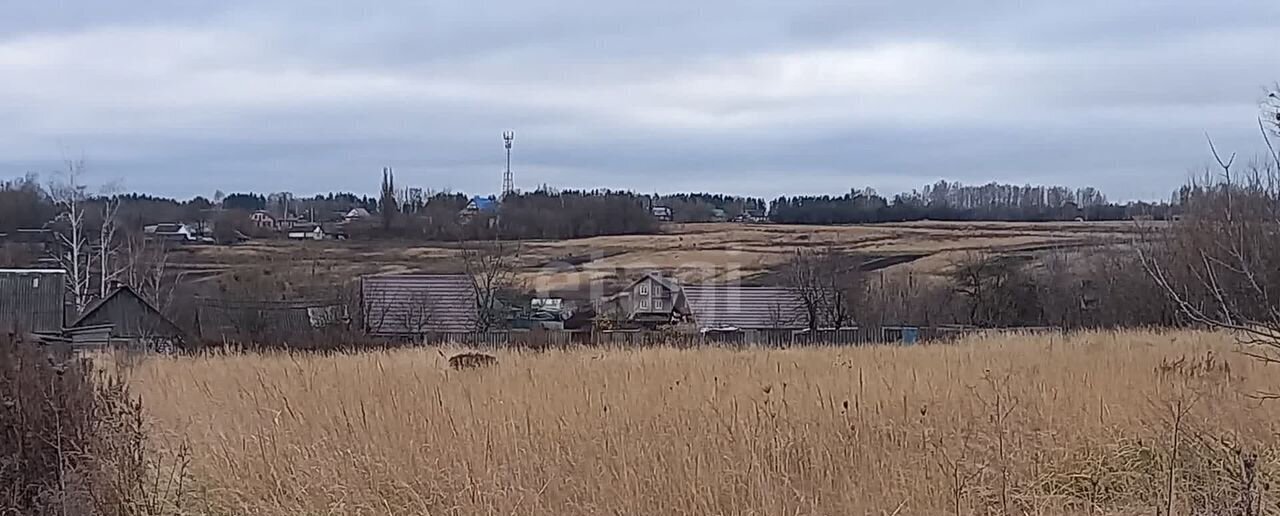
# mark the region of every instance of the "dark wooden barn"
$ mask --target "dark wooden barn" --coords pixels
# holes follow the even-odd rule
[[[46,269],[0,269],[0,334],[61,335],[64,326],[65,316],[64,298],[65,280],[65,271]]]
[[[126,345],[159,348],[181,345],[186,339],[186,335],[178,326],[131,288],[127,286],[119,286],[102,299],[89,306],[71,326],[68,332],[74,345],[85,346]]]

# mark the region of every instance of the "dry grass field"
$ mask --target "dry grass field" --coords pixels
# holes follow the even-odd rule
[[[1062,222],[1040,223],[964,222],[917,222],[894,224],[819,226],[757,224],[670,224],[658,235],[611,236],[569,240],[523,242],[521,252],[521,277],[532,288],[545,292],[574,292],[594,281],[616,286],[658,269],[687,282],[751,281],[777,269],[798,249],[819,249],[831,246],[848,252],[883,257],[910,257],[898,266],[927,274],[938,273],[965,252],[1030,253],[1050,248],[1082,249],[1121,245],[1130,242],[1138,227],[1132,222]],[[459,272],[461,266],[454,243],[362,242],[299,242],[264,240],[230,247],[206,246],[184,248],[175,258],[175,265],[189,272],[217,272],[236,266],[239,271],[252,266],[292,268],[350,278],[362,274],[401,272]]]
[[[1280,479],[1280,402],[1259,402],[1253,395],[1276,387],[1274,371],[1234,352],[1229,336],[1207,333],[1087,333],[1071,336],[991,336],[948,345],[775,350],[675,349],[502,353],[493,368],[452,372],[434,349],[414,349],[344,355],[237,354],[147,359],[132,368],[131,380],[154,421],[157,445],[190,451],[188,511],[193,513],[284,515],[307,514],[783,515],[804,514],[1164,514],[1271,514],[1277,495],[1265,489]]]

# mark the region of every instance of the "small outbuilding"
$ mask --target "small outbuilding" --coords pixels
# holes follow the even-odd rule
[[[185,333],[172,321],[129,286],[121,285],[113,289],[107,296],[88,307],[72,324],[68,330],[73,345],[86,347],[123,345],[151,348],[168,348],[181,345],[186,339]]]
[[[65,272],[61,269],[0,269],[0,334],[60,335],[64,327],[65,317],[64,295],[65,287]]]

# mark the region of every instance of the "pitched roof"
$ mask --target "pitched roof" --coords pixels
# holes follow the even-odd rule
[[[362,278],[362,296],[366,330],[372,335],[383,336],[400,336],[415,335],[431,332],[468,332],[476,330],[476,294],[470,277],[462,274],[449,275],[435,274],[400,274],[396,275],[368,276]]]
[[[800,328],[806,327],[806,316],[801,300],[789,289],[774,287],[753,287],[729,285],[684,285],[683,290],[686,303],[697,325],[703,329],[737,328],[742,329]]]
[[[477,196],[472,198],[470,202],[476,210],[487,212],[496,211],[498,207],[498,203],[496,199]]]
[[[186,229],[183,224],[173,223],[163,223],[155,225],[155,233],[177,233],[182,232]]]
[[[672,278],[667,277],[655,271],[652,271],[645,274],[630,285],[627,290],[629,290],[646,279],[651,278],[661,285],[674,293],[680,293],[680,287],[676,281]]]
[[[176,337],[182,336],[183,332],[169,319],[128,285],[122,285],[88,307],[69,327],[74,328],[98,326],[105,324],[113,325],[112,334],[118,336],[153,336]]]
[[[65,320],[64,293],[65,272],[61,270],[39,269],[0,269],[0,333],[16,330],[35,333],[57,333],[62,331]]]

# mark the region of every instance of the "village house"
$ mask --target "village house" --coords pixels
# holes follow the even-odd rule
[[[368,335],[389,338],[418,337],[432,333],[477,331],[477,297],[470,277],[462,274],[398,274],[393,275],[366,276],[361,279],[361,304],[364,314],[363,328]]]
[[[346,239],[347,235],[338,225],[316,224],[304,224],[292,227],[294,228],[287,233],[287,238],[295,240],[336,240]]]
[[[290,216],[276,219],[274,228],[280,231],[290,231],[299,226],[306,225],[310,223],[299,217],[294,216]]]
[[[733,222],[744,223],[764,223],[768,222],[767,214],[764,210],[753,208],[749,208],[731,218]]]
[[[25,256],[27,260],[15,261],[9,265],[20,265],[35,268],[55,268],[59,265],[55,253],[57,246],[52,230],[45,228],[19,228],[11,232],[0,233],[0,253],[5,253],[12,257]]]
[[[8,243],[37,244],[44,244],[54,241],[54,235],[52,230],[45,228],[19,228],[14,231],[7,233],[0,233],[0,241]]]
[[[58,269],[0,269],[0,334],[33,336],[39,338],[60,338],[66,322],[66,308],[64,303],[65,271]]]
[[[346,212],[343,216],[343,220],[347,222],[353,222],[369,218],[371,215],[369,211],[362,207],[357,207]]]
[[[264,210],[257,210],[249,215],[249,219],[252,224],[258,228],[263,229],[270,229],[274,230],[277,226],[276,219],[268,212]]]
[[[705,332],[715,331],[772,330],[800,330],[807,327],[807,318],[802,301],[789,289],[778,287],[727,285],[682,285],[674,279],[650,272],[610,299],[598,310],[599,316],[616,324],[644,328],[669,326]]]
[[[314,224],[294,226],[287,234],[287,238],[294,240],[324,240],[328,237],[321,225]]]
[[[174,323],[133,289],[124,285],[118,285],[105,297],[92,304],[74,321],[66,332],[74,346],[81,347],[125,346],[149,349],[168,349],[181,346],[186,339],[184,332]]]
[[[683,303],[681,289],[675,280],[650,271],[625,289],[604,302],[597,312],[612,324],[643,328],[653,328],[671,325],[681,319]]]
[[[144,227],[144,234],[153,239],[174,243],[186,243],[195,242],[200,239],[198,233],[195,229],[188,225],[180,223],[164,223]]]
[[[497,213],[499,206],[499,202],[495,199],[491,197],[484,197],[476,196],[471,199],[461,212],[462,216],[470,216],[482,213],[491,214]]]
[[[673,220],[673,213],[670,207],[662,206],[654,206],[650,208],[651,215],[656,219],[665,222],[669,222]]]

